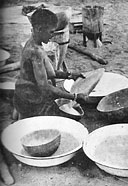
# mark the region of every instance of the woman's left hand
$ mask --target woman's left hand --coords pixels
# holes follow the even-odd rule
[[[70,79],[71,79],[75,80],[80,77],[81,78],[86,78],[83,73],[73,72],[72,74],[71,72]]]

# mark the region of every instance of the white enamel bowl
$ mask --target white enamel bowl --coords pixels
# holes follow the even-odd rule
[[[78,104],[74,107],[73,107],[72,103],[74,103],[70,100],[62,98],[58,99],[55,100],[55,101],[59,107],[60,111],[63,115],[63,118],[65,115],[65,117],[73,119],[77,121],[79,121],[82,117],[84,114],[84,112],[81,106]]]
[[[1,66],[5,65],[6,61],[10,56],[9,52],[6,51],[2,49],[0,49],[0,66]]]
[[[87,140],[84,142],[83,149],[86,155],[93,161],[94,161],[99,168],[113,175],[124,177],[128,177],[128,124],[124,123],[122,124],[115,124],[99,128],[89,134]]]
[[[78,150],[82,147],[83,141],[87,141],[86,140],[88,133],[87,129],[80,123],[74,120],[67,118],[55,116],[37,116],[39,117],[34,117],[21,120],[20,120],[9,126],[2,132],[2,135],[1,139],[3,144],[16,158],[17,159],[22,162],[29,165],[39,167],[48,167],[58,165],[63,163],[69,160],[76,154]],[[33,157],[25,153],[25,152],[21,143],[21,138],[25,135],[34,131],[40,130],[42,129],[56,129],[63,133],[63,132],[68,133],[73,136],[78,143],[77,144],[74,148],[70,150],[65,149],[65,152],[62,153],[58,155],[54,155],[47,157]],[[66,143],[69,143],[69,147],[73,145],[71,141],[67,141]],[[62,140],[62,135],[61,138]],[[61,141],[60,144],[61,146]]]
[[[0,82],[0,89],[7,90],[15,90],[15,82],[9,81],[11,82],[7,81],[9,82]]]
[[[9,78],[5,79],[7,78],[4,79],[3,77],[3,82],[0,82],[0,97],[2,97],[11,98],[11,100],[14,94],[15,86],[15,81],[13,79]]]
[[[108,72],[104,72],[103,75],[99,81],[96,86],[90,94],[89,93],[90,102],[97,102],[98,99],[98,101],[105,96],[107,96],[109,94],[122,89],[127,88],[128,88],[128,78],[122,75],[116,73]],[[67,90],[69,93],[74,82],[73,80],[65,80],[64,82],[64,86],[65,90]]]

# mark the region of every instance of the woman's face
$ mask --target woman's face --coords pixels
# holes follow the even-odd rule
[[[48,27],[50,28],[45,29],[47,28],[40,28],[40,33],[39,31],[40,35],[39,33],[40,37],[39,35],[41,42],[42,42],[46,44],[48,43],[50,39],[54,36],[54,32],[56,28],[57,27]]]

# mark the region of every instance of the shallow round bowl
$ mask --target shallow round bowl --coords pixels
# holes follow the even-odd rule
[[[119,74],[112,72],[104,72],[102,76],[99,81],[95,87],[89,95],[89,103],[94,103],[98,104],[101,99],[106,96],[110,94],[123,89],[128,88],[128,78],[120,74]],[[70,92],[72,87],[74,83],[74,81],[70,80],[65,80],[64,85],[65,91],[66,89],[69,93]],[[87,77],[94,73],[95,72],[97,71],[95,70],[89,72],[85,72],[85,76]],[[84,87],[86,85],[85,83]]]
[[[10,99],[12,99],[14,95],[15,85],[15,79],[11,78],[0,78],[0,97]]]
[[[88,130],[80,123],[72,119],[56,116],[39,116],[37,117],[33,117],[20,120],[19,120],[5,128],[1,135],[1,139],[2,143],[5,147],[9,151],[15,156],[15,158],[24,163],[28,165],[39,167],[48,167],[58,165],[63,163],[69,160],[76,155],[77,152],[82,148],[83,142],[87,137],[88,133]],[[21,143],[21,141],[22,137],[28,134],[38,130],[45,130],[47,129],[55,129],[60,131],[61,135],[61,137],[60,144],[57,150],[53,155],[46,157],[35,157],[28,154],[24,149]]]
[[[89,134],[86,141],[84,142],[83,149],[85,153],[91,160],[95,162],[98,167],[106,172],[107,172],[113,175],[124,177],[128,177],[128,130],[128,124],[126,123],[121,123],[119,124],[115,124],[107,126],[105,126],[95,130]]]
[[[40,157],[43,156],[49,156],[53,154],[57,149],[59,147],[61,136],[60,132],[58,130],[48,129],[46,130],[41,130],[35,131],[24,136],[21,140],[21,142],[25,150],[32,156]]]
[[[75,104],[75,106],[71,106],[70,100],[65,99],[61,98],[62,99],[57,99],[56,102],[59,107],[61,114],[65,117],[73,119],[77,121],[79,121],[82,117],[84,114],[84,112],[82,108],[79,104]]]
[[[4,66],[6,64],[6,60],[10,57],[10,53],[2,49],[0,49],[0,67]]]

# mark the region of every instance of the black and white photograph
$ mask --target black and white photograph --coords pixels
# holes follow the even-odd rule
[[[0,3],[0,185],[3,186],[111,186],[128,186],[128,0],[1,0]]]

